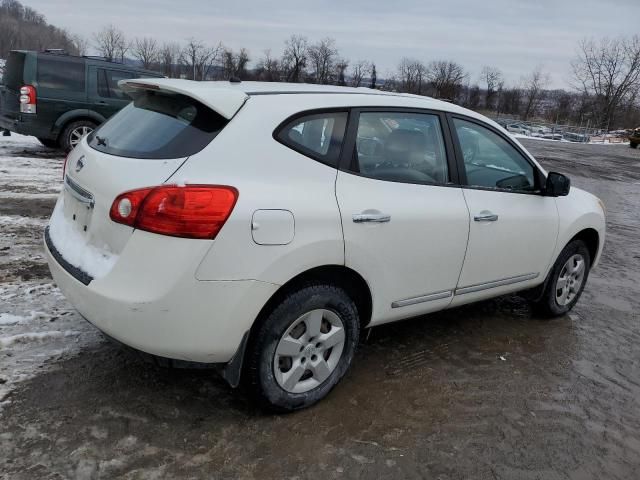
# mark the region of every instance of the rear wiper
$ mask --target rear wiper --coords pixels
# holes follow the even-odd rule
[[[105,137],[101,137],[97,135],[95,137],[97,141],[97,145],[107,146],[107,138]]]

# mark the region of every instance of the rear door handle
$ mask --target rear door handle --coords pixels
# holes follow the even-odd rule
[[[363,213],[359,214],[355,214],[352,216],[353,222],[358,223],[385,223],[390,222],[391,216],[386,214],[378,213]]]
[[[96,101],[95,104],[98,105],[105,106],[109,104],[105,101]]]
[[[483,211],[478,214],[479,215],[474,216],[474,221],[479,222],[494,222],[498,220],[498,215],[492,213],[492,212],[487,211]]]

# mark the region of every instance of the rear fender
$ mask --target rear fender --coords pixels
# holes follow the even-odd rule
[[[81,119],[89,119],[96,122],[98,125],[102,123],[106,120],[103,116],[91,110],[85,109],[77,109],[66,112],[58,118],[52,128],[52,133],[56,136],[60,134],[60,133],[67,124],[73,121]]]

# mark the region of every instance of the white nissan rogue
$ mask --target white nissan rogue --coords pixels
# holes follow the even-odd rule
[[[543,314],[562,316],[576,304],[604,246],[605,224],[603,205],[595,196],[571,186],[564,175],[546,172],[503,128],[475,112],[429,98],[357,88],[246,82],[197,82],[163,79],[121,81],[134,101],[80,143],[67,158],[63,189],[44,235],[48,260],[55,282],[83,317],[112,338],[144,352],[172,359],[224,364],[224,377],[234,386],[244,383],[261,403],[282,412],[307,407],[327,395],[350,368],[361,332],[365,328],[522,290]]]

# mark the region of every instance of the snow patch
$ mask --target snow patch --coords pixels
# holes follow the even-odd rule
[[[118,260],[119,256],[105,249],[102,249],[88,243],[86,238],[64,217],[64,197],[60,196],[52,214],[49,227],[49,233],[53,244],[66,261],[95,278],[101,278],[108,274]]]
[[[32,332],[25,333],[4,337],[0,337],[0,348],[5,348],[15,343],[22,343],[38,341],[44,341],[48,339],[75,336],[80,335],[81,332],[69,330],[67,331],[54,331]]]

